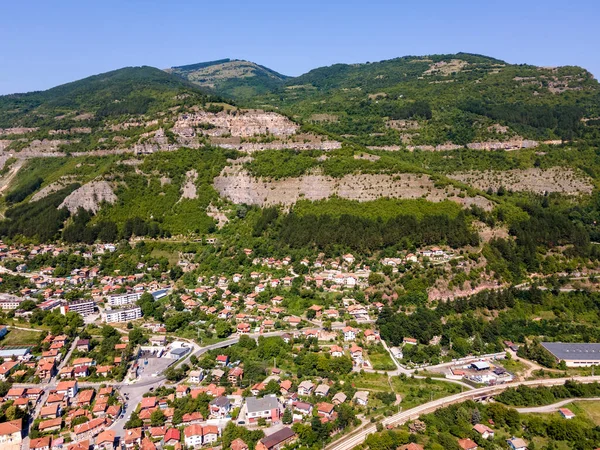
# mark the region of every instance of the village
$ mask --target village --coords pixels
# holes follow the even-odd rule
[[[367,302],[364,295],[373,277],[372,262],[360,262],[351,253],[332,259],[299,260],[255,257],[251,248],[242,251],[252,262],[248,272],[195,277],[193,286],[177,283],[163,265],[138,263],[134,274],[122,275],[101,271],[103,259],[118,251],[115,244],[99,244],[84,250],[51,246],[19,247],[0,245],[3,276],[13,288],[4,290],[0,304],[8,325],[0,325],[0,338],[19,333],[19,327],[52,318],[37,344],[0,346],[0,380],[12,384],[0,404],[19,409],[14,420],[0,426],[14,437],[8,450],[170,450],[226,446],[236,450],[249,450],[249,443],[240,438],[228,441],[232,429],[258,430],[262,436],[251,443],[259,450],[278,450],[300,439],[298,429],[320,423],[333,438],[382,411],[401,410],[404,396],[354,388],[350,380],[359,375],[413,376],[423,369],[441,378],[455,390],[511,383],[516,377],[497,362],[506,358],[504,353],[445,359],[437,364],[415,364],[406,354],[420,343],[407,335],[400,346],[387,347],[374,323],[392,296]],[[423,264],[447,264],[456,257],[453,253],[436,247],[373,262],[393,274]],[[169,322],[172,312],[197,311],[201,318],[193,323],[198,336],[186,334]],[[323,294],[329,301],[299,307],[289,302],[288,294],[293,288]],[[83,263],[67,272],[35,261],[44,254],[54,259],[73,254]],[[266,354],[269,347],[275,356],[257,368],[253,361],[240,359],[240,350]],[[165,304],[164,322],[157,321],[148,305]],[[185,275],[195,267],[184,255],[176,264]],[[439,346],[439,336],[428,344]],[[52,333],[66,328],[68,333]],[[18,438],[12,428],[21,430]],[[483,433],[491,431],[482,424]]]

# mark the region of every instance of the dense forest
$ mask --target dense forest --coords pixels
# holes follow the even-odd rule
[[[542,337],[546,340],[564,342],[600,342],[600,335],[595,320],[587,319],[588,314],[600,314],[600,295],[596,293],[581,292],[564,293],[543,291],[535,287],[525,290],[512,288],[505,290],[481,292],[467,298],[459,298],[452,302],[439,302],[434,310],[420,305],[411,313],[384,308],[377,320],[382,339],[394,345],[400,345],[405,337],[416,338],[420,344],[410,349],[406,359],[416,363],[439,361],[441,347],[428,345],[435,336],[441,336],[440,345],[451,348],[450,356],[456,357],[504,351],[504,339],[523,344],[519,353],[549,367],[556,367],[556,361],[535,342],[531,344],[526,344],[530,336]],[[400,296],[395,307],[415,307],[402,300],[419,297]],[[540,320],[530,320],[543,311],[551,311],[554,317]],[[482,310],[499,312],[495,318],[489,319],[477,313]]]

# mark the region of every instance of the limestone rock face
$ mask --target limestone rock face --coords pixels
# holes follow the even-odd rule
[[[182,192],[181,199],[196,199],[198,195],[197,193],[196,182],[198,178],[198,174],[196,170],[191,170],[186,173],[186,179],[182,187]]]
[[[406,173],[390,175],[384,174],[358,174],[346,175],[338,179],[315,172],[299,177],[275,180],[271,180],[253,177],[239,165],[225,167],[221,174],[214,179],[214,186],[220,195],[237,204],[247,204],[263,206],[279,205],[290,206],[302,199],[314,201],[336,196],[346,199],[363,202],[385,197],[401,199],[413,199],[424,198],[434,203],[449,199],[466,207],[475,204],[489,211],[493,205],[482,196],[471,197],[463,196],[458,188],[450,187],[445,189],[436,187],[430,177],[426,175]]]
[[[446,176],[482,190],[491,189],[496,192],[501,186],[514,191],[526,191],[541,194],[549,192],[556,192],[569,195],[591,194],[594,187],[593,180],[583,172],[567,168],[560,168],[556,167],[548,169],[533,168],[525,169],[517,169],[501,171],[477,171],[455,172]]]
[[[59,207],[60,208],[66,207],[72,214],[77,212],[78,208],[83,208],[96,214],[100,208],[101,202],[116,203],[117,197],[114,193],[110,184],[105,181],[94,181],[84,185],[71,193],[70,195],[66,197]]]
[[[177,134],[181,130],[182,134],[189,134],[189,130],[202,124],[209,124],[215,127],[204,131],[206,135],[213,136],[220,136],[226,134],[238,137],[251,137],[257,135],[270,134],[276,136],[287,136],[295,134],[300,127],[286,117],[276,113],[259,111],[249,111],[237,114],[229,114],[225,112],[216,113],[210,113],[202,111],[194,114],[188,114],[184,115],[177,121],[173,130]]]

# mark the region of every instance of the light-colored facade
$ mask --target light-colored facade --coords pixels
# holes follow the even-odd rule
[[[122,306],[136,303],[142,296],[143,292],[132,292],[130,293],[114,294],[107,296],[107,303],[111,306]]]
[[[130,308],[114,310],[108,310],[103,313],[103,318],[106,323],[115,323],[126,322],[138,319],[142,317],[142,313],[140,307],[135,306]]]

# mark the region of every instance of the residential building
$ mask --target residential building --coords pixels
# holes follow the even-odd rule
[[[209,405],[209,409],[210,413],[213,418],[221,419],[226,418],[229,414],[231,410],[231,402],[226,396],[220,396],[210,401]]]
[[[317,404],[317,412],[319,416],[324,417],[330,419],[333,417],[334,413],[334,405],[329,403],[324,402]]]
[[[112,310],[108,310],[103,313],[103,318],[106,323],[115,323],[126,322],[138,319],[142,317],[142,312],[140,306],[134,306],[124,309]]]
[[[95,450],[115,450],[115,432],[111,430],[107,430],[102,432],[96,437]]]
[[[134,429],[129,429],[125,431],[125,435],[123,441],[127,450],[130,450],[137,446],[141,445],[142,435],[142,428],[132,428]]]
[[[307,380],[301,382],[298,387],[298,394],[304,396],[310,396],[314,390],[315,386],[311,381]]]
[[[230,370],[228,376],[228,381],[233,384],[236,385],[242,380],[244,372],[242,368],[238,366]]]
[[[325,397],[328,395],[330,388],[328,385],[324,384],[320,384],[315,390],[315,395],[319,397]]]
[[[46,436],[36,439],[31,439],[29,445],[29,449],[32,450],[51,450],[52,444],[52,437],[50,436]]]
[[[527,450],[527,443],[521,438],[516,438],[514,437],[510,439],[507,439],[507,443],[509,447],[513,450]]]
[[[343,348],[337,345],[334,345],[330,347],[329,351],[331,356],[334,357],[342,357],[344,354]]]
[[[246,416],[249,423],[253,423],[262,418],[273,421],[279,420],[281,411],[281,406],[276,396],[274,395],[268,395],[262,398],[250,397],[246,399],[247,414]]]
[[[230,445],[231,449],[232,450],[248,450],[248,444],[247,444],[240,438],[236,438],[236,439],[232,441]]]
[[[179,429],[175,428],[172,428],[168,429],[163,439],[164,445],[167,446],[175,446],[175,445],[180,443],[180,439],[181,437]]]
[[[203,371],[201,370],[192,370],[194,371],[190,371],[188,379],[190,383],[197,384],[201,382],[204,377],[203,376]]]
[[[353,399],[358,405],[365,406],[367,405],[368,401],[369,392],[367,391],[357,391],[354,396]]]
[[[479,445],[470,439],[466,438],[464,439],[460,439],[458,442],[459,447],[464,450],[477,450]]]
[[[422,445],[414,443],[409,443],[409,444],[399,447],[399,450],[424,450],[424,448]]]
[[[105,418],[96,418],[89,421],[79,425],[76,425],[73,430],[73,434],[77,440],[91,439],[98,435],[103,431],[104,431],[107,425],[107,422]]]
[[[493,439],[494,437],[494,430],[487,426],[483,424],[477,424],[473,426],[473,430],[474,430],[482,436],[482,438],[486,439],[490,438]]]
[[[14,370],[19,364],[18,362],[14,361],[4,361],[0,366],[0,380],[6,380]]]
[[[285,427],[280,430],[262,439],[258,442],[256,446],[256,450],[278,450],[295,440],[297,436],[289,427]]]
[[[61,312],[64,316],[68,312],[75,312],[85,317],[94,313],[95,302],[90,299],[82,299],[69,302],[65,305],[61,306]]]
[[[50,432],[58,431],[61,429],[62,423],[62,419],[60,418],[55,418],[57,419],[53,419],[42,421],[39,424],[39,431],[43,433]],[[1,439],[0,442],[1,444]]]
[[[21,445],[22,441],[22,419],[20,419],[2,423],[0,423],[0,448],[3,450],[20,450]]]
[[[348,326],[343,329],[344,341],[352,341],[356,339],[356,330],[353,328]]]
[[[212,425],[203,426],[196,424],[186,427],[184,430],[184,438],[185,446],[189,448],[198,448],[205,444],[209,444],[216,441],[219,435],[218,428]]]
[[[345,402],[347,398],[347,396],[346,394],[342,392],[337,392],[333,397],[332,402],[336,405],[338,405]]]
[[[78,391],[78,385],[77,381],[63,381],[58,383],[56,390],[57,394],[65,394],[69,398],[74,398]]]
[[[112,294],[107,297],[107,301],[108,305],[113,306],[122,306],[131,304],[135,304],[139,300],[140,300],[143,294],[143,291],[139,291],[137,292],[130,292],[118,294]]]

